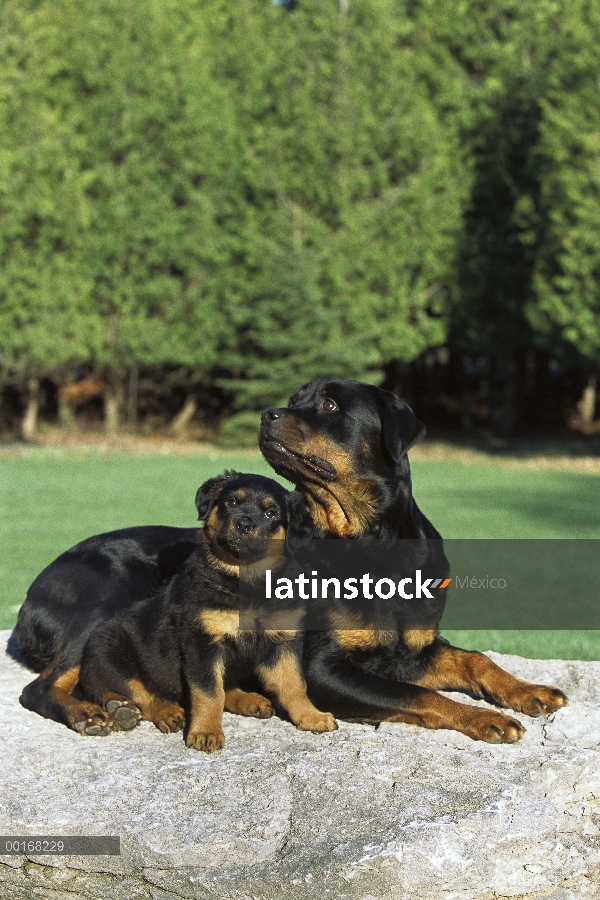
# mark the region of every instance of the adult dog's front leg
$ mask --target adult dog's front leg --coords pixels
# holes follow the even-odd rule
[[[413,683],[437,690],[463,690],[468,691],[478,697],[488,700],[501,707],[510,709],[534,717],[551,713],[568,703],[566,695],[557,688],[529,683],[515,677],[501,668],[483,654],[476,651],[467,651],[453,647],[440,641],[432,654],[426,673]]]
[[[415,724],[426,728],[456,730],[474,739],[494,743],[514,743],[523,737],[525,730],[520,722],[499,712],[458,703],[426,687],[406,682],[388,680],[362,670],[347,658],[325,653],[314,655],[306,667],[309,697],[319,705],[325,705],[337,717],[355,721],[379,723],[385,721]]]

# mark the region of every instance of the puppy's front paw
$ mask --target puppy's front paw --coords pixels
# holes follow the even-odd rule
[[[337,730],[338,726],[336,721],[332,714],[319,712],[318,709],[304,714],[297,723],[298,730],[310,731],[314,733],[320,733],[329,732]]]
[[[243,715],[259,718],[268,718],[272,716],[274,712],[273,707],[268,699],[257,693],[248,693],[244,701],[240,702],[240,707],[239,712]]]
[[[185,725],[185,713],[183,709],[176,704],[164,704],[153,710],[152,720],[155,725],[163,734],[174,733],[182,730]]]
[[[271,702],[266,698],[260,694],[253,692],[246,692],[239,690],[235,690],[226,693],[225,709],[229,711],[240,715],[254,717],[263,719],[271,717],[274,712]]]
[[[222,749],[225,743],[225,737],[222,731],[218,732],[194,731],[190,730],[185,739],[186,746],[192,749],[203,751],[207,753],[211,753],[216,751]]]

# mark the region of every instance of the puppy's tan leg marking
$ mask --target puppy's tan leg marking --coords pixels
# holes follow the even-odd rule
[[[214,672],[215,686],[214,693],[210,695],[195,685],[189,683],[191,703],[191,719],[185,742],[188,747],[210,753],[220,749],[224,746],[225,740],[222,728],[223,711],[225,703],[225,693],[223,683],[223,667],[222,660],[217,660]]]
[[[333,716],[329,713],[323,713],[316,709],[309,699],[306,692],[306,685],[299,668],[298,662],[295,656],[283,650],[274,666],[270,668],[263,666],[258,667],[259,676],[266,688],[273,693],[279,703],[288,714],[291,720],[299,729],[320,733],[337,729],[337,724]]]
[[[179,705],[166,702],[149,692],[140,680],[132,679],[126,683],[130,692],[130,698],[141,711],[143,719],[150,721],[163,733],[169,733],[181,730],[185,722],[185,712]]]

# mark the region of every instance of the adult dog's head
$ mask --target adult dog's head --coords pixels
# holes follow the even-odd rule
[[[313,520],[323,533],[346,537],[357,537],[375,534],[379,536],[419,537],[421,529],[413,508],[407,452],[425,433],[425,428],[408,407],[393,394],[370,385],[346,379],[319,379],[304,386],[291,397],[287,408],[268,409],[263,412],[259,438],[260,449],[275,471],[295,484],[305,493]]]

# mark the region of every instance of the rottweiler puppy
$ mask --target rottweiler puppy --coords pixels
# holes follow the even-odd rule
[[[303,665],[310,698],[338,717],[369,722],[396,721],[456,730],[476,739],[497,743],[512,743],[522,738],[525,730],[518,720],[495,711],[459,704],[436,692],[440,690],[460,690],[532,717],[550,713],[567,703],[567,697],[556,688],[527,683],[510,675],[479,652],[460,650],[440,637],[436,621],[424,627],[406,627],[406,606],[398,595],[392,600],[374,599],[372,609],[358,615],[354,606],[338,598],[331,603],[328,628],[305,634]],[[305,496],[317,538],[406,539],[441,549],[441,536],[418,507],[413,497],[407,452],[426,432],[409,407],[393,394],[370,385],[344,379],[319,379],[305,385],[291,397],[288,407],[264,410],[259,437],[260,450],[276,472],[295,484]],[[444,594],[439,588],[433,592],[440,619],[444,606]],[[447,562],[438,574],[448,574]]]
[[[164,590],[104,623],[91,634],[84,650],[79,682],[84,697],[106,710],[105,728],[98,732],[93,724],[92,733],[108,733],[112,717],[120,728],[132,728],[140,718],[151,721],[163,732],[179,731],[186,723],[185,742],[189,748],[211,752],[224,746],[222,716],[224,707],[263,717],[272,714],[271,704],[259,694],[243,692],[239,686],[254,674],[298,728],[319,733],[337,728],[334,717],[316,709],[308,699],[301,669],[303,607],[298,600],[268,602],[265,592],[265,571],[290,574],[285,548],[294,542],[302,530],[306,512],[302,495],[288,492],[270,478],[228,472],[207,482],[197,491],[196,504],[200,519],[206,520],[197,548]],[[83,720],[74,727],[84,733],[91,733]]]

